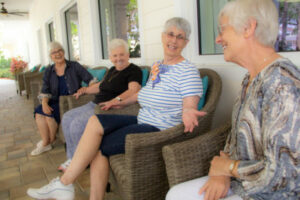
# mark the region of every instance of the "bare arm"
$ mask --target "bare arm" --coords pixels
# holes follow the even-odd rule
[[[97,82],[99,83],[92,84],[87,87],[82,87],[74,94],[72,95],[75,96],[76,99],[80,98],[78,97],[84,94],[95,94],[99,93],[100,89],[99,91],[99,86],[101,83],[102,82]]]

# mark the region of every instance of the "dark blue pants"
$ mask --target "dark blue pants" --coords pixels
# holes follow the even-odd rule
[[[112,155],[124,153],[125,151],[125,138],[127,134],[134,133],[138,133],[155,132],[160,131],[159,129],[151,125],[147,124],[137,124],[137,117],[135,116],[123,115],[97,115],[98,118],[104,129],[104,134],[100,147],[102,154],[108,157]]]

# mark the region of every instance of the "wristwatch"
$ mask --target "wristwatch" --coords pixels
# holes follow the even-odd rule
[[[114,98],[118,99],[117,100],[121,102],[123,100],[118,96]]]

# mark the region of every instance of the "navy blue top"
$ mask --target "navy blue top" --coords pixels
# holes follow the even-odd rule
[[[66,59],[66,66],[64,75],[66,84],[68,90],[68,94],[74,94],[81,86],[81,82],[83,81],[88,84],[93,78],[91,74],[82,66],[77,62],[71,61],[67,61]],[[46,68],[43,79],[43,84],[41,92],[43,94],[48,94],[52,97],[49,98],[52,99],[58,100],[59,96],[59,80],[55,70],[55,66],[54,64],[49,67]]]

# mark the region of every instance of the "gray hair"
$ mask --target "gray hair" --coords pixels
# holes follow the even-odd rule
[[[63,51],[64,52],[65,52],[64,49],[60,43],[56,41],[54,41],[50,43],[49,46],[49,56],[53,50],[56,49],[62,49]]]
[[[228,16],[229,24],[233,26],[237,31],[241,33],[248,24],[250,19],[256,20],[256,25],[255,36],[258,41],[262,44],[266,46],[274,47],[277,37],[279,28],[278,19],[278,12],[276,7],[272,0],[236,0],[230,2],[226,4],[219,14],[219,21],[222,16]]]
[[[118,38],[114,39],[109,42],[108,49],[108,53],[110,54],[112,50],[113,50],[119,47],[124,47],[124,48],[127,54],[128,52],[129,54],[129,49],[128,45],[126,41],[122,39],[121,39]]]
[[[164,32],[166,32],[170,27],[174,26],[178,29],[180,29],[184,31],[185,33],[186,40],[187,38],[188,40],[191,32],[191,28],[190,24],[186,19],[179,17],[174,17],[166,21],[165,25],[164,26]]]

